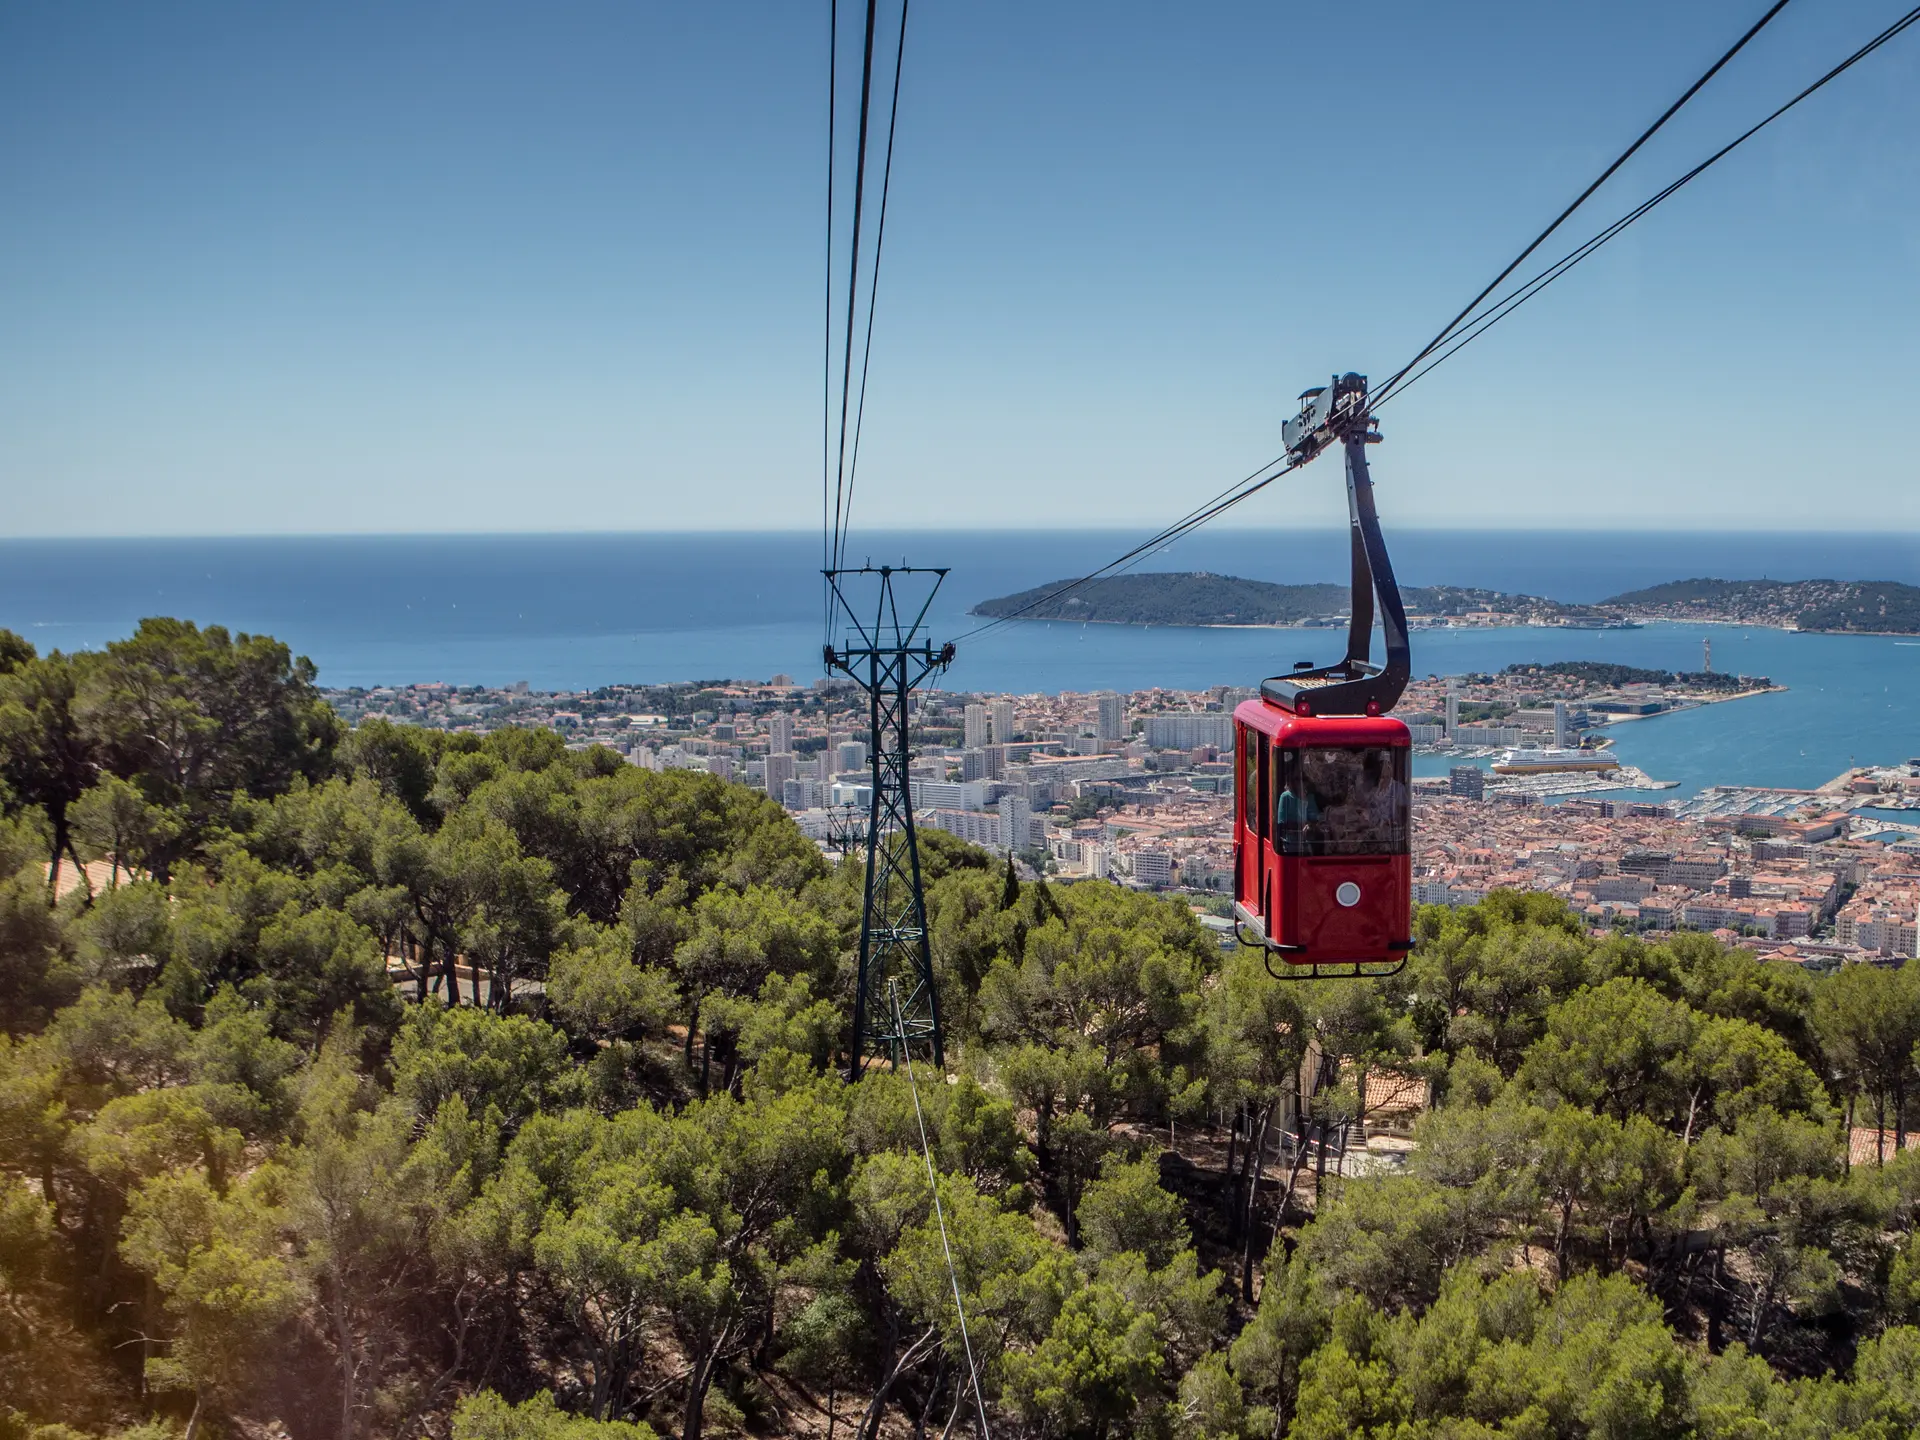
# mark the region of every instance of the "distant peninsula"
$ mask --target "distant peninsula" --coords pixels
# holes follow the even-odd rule
[[[1885,581],[1735,581],[1703,578],[1679,581],[1624,593],[1591,605],[1566,604],[1541,597],[1461,586],[1405,587],[1401,593],[1411,621],[1421,625],[1539,625],[1578,628],[1625,628],[1645,621],[1668,620],[1753,624],[1816,632],[1920,634],[1920,587]],[[970,612],[981,617],[1156,626],[1312,626],[1345,623],[1349,600],[1347,587],[1333,583],[1281,584],[1198,571],[1114,575],[1078,585],[1069,578],[977,603]]]
[[[984,617],[1163,626],[1306,626],[1344,623],[1350,601],[1347,586],[1334,584],[1279,584],[1205,572],[1127,574],[1107,577],[1076,586],[1072,580],[1058,580],[1020,593],[979,602],[971,613]],[[1542,598],[1469,587],[1405,587],[1401,594],[1410,616],[1441,622],[1580,624],[1618,624],[1592,607],[1567,605]]]
[[[1672,582],[1621,594],[1601,603],[1604,608],[1651,618],[1703,620],[1775,626],[1805,631],[1910,634],[1920,633],[1920,587],[1889,581],[1840,581],[1824,579],[1797,581],[1697,579]]]

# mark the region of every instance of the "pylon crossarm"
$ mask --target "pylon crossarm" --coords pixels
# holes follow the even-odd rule
[[[861,641],[860,645],[845,653],[855,658],[867,651],[909,652],[948,571],[946,567],[869,566],[830,568],[824,571],[837,606]],[[935,577],[914,617],[903,627],[892,580],[894,576],[931,575]],[[854,609],[841,583],[841,577],[868,575],[880,577],[874,621],[869,626]],[[922,648],[931,654],[932,646],[922,641]]]

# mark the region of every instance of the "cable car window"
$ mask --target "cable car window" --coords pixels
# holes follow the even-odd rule
[[[1410,849],[1409,751],[1392,747],[1312,747],[1280,748],[1274,796],[1275,847],[1284,855],[1322,856],[1408,853]]]
[[[1265,736],[1260,734],[1256,739],[1258,761],[1257,772],[1257,785],[1252,793],[1253,812],[1256,818],[1255,829],[1263,839],[1270,836],[1269,798],[1273,781],[1270,770],[1270,747]]]
[[[1249,727],[1242,729],[1243,743],[1243,775],[1240,791],[1241,823],[1249,829],[1258,829],[1257,770],[1258,736],[1256,731]]]

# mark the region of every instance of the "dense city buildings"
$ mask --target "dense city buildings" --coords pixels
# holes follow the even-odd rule
[[[1920,810],[1920,765],[1854,769],[1816,791],[1715,787],[1689,798],[1650,798],[1644,776],[1629,790],[1613,770],[1553,775],[1498,774],[1488,764],[1502,745],[1530,744],[1579,755],[1601,753],[1607,727],[1767,687],[1766,680],[1681,675],[1656,683],[1616,667],[1588,666],[1426,679],[1413,685],[1401,707],[1420,749],[1447,771],[1414,783],[1414,897],[1419,904],[1468,905],[1501,888],[1558,894],[1597,930],[1704,931],[1809,965],[1913,956],[1920,947],[1920,830],[1854,813],[1864,807]],[[918,822],[1059,875],[1108,877],[1143,888],[1188,891],[1200,906],[1223,911],[1232,890],[1233,708],[1254,692],[1221,685],[1204,691],[1144,690],[1129,694],[983,695],[930,692],[916,697],[911,789]],[[644,768],[696,768],[767,791],[819,841],[862,823],[872,792],[865,714],[853,687],[828,681],[799,686],[783,682],[627,687],[559,694],[428,685],[335,692],[329,698],[355,721],[378,715],[462,731],[531,724],[554,728],[577,747],[605,744]]]

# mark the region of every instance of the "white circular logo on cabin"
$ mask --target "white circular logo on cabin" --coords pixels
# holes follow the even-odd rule
[[[1350,880],[1339,885],[1335,892],[1335,898],[1341,906],[1350,908],[1358,904],[1361,898],[1361,888]]]

